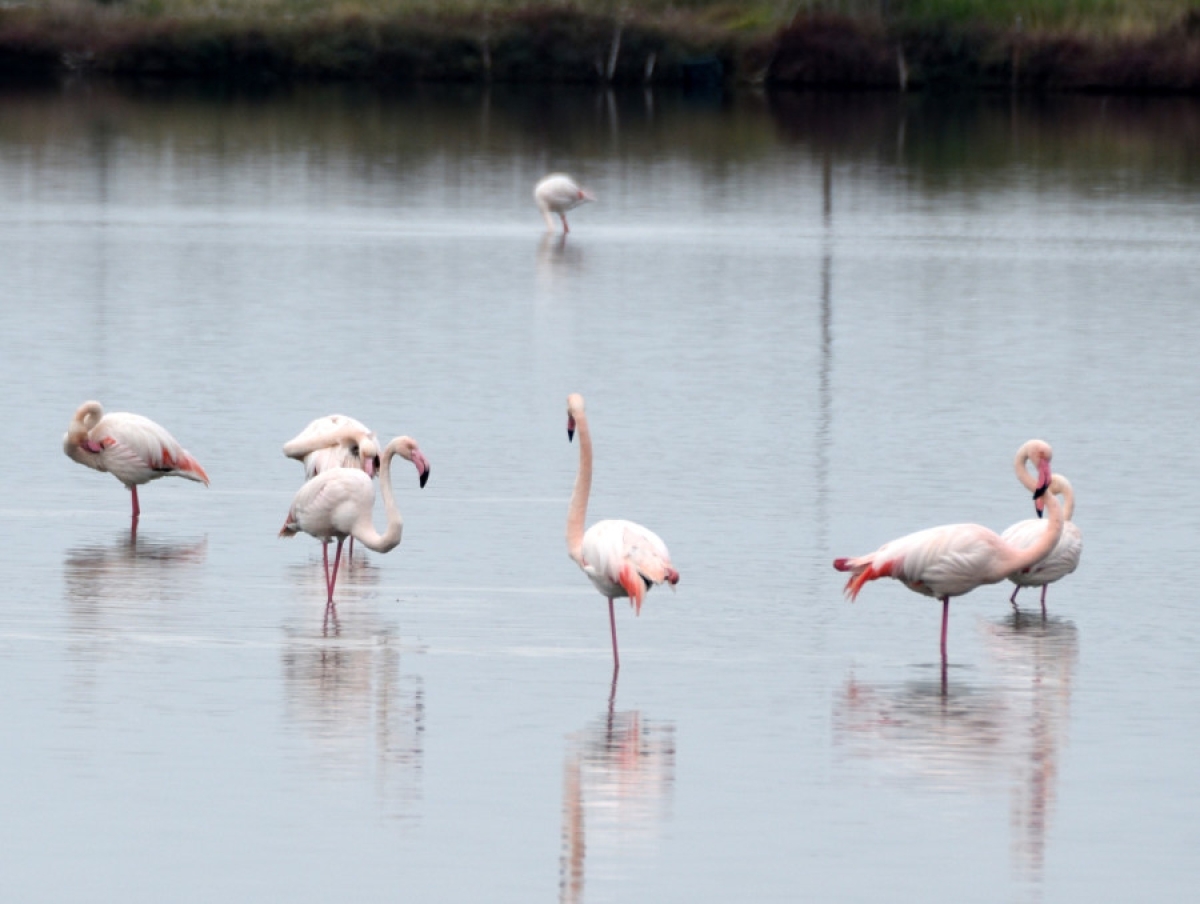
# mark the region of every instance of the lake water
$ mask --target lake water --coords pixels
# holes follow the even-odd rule
[[[1200,267],[1200,104],[1176,100],[737,96],[445,89],[383,95],[343,86],[255,98],[77,84],[0,96],[0,384],[5,421],[0,528],[7,576],[0,615],[2,874],[11,901],[588,901],[1191,901],[1200,885],[1200,631],[1193,571],[1200,516]],[[940,605],[889,580],[870,584],[851,605],[830,562],[927,525],[972,520],[1000,530],[1032,510],[1010,467],[1018,445],[1040,435],[1074,485],[1085,551],[1079,571],[1049,589],[1047,619],[1027,589],[1014,615],[1005,583],[951,602],[948,667],[939,668]],[[400,460],[393,476],[405,537],[388,556],[360,552],[338,582],[336,619],[327,618],[318,542],[276,537],[302,474],[280,447],[313,418],[338,411],[419,442],[433,469],[426,489]],[[566,440],[565,396],[586,395],[597,454],[589,521],[616,516],[646,523],[668,542],[682,582],[650,592],[640,617],[617,601],[623,668],[613,685],[606,604],[567,556],[562,533],[579,450]],[[117,481],[67,460],[60,443],[76,405],[89,398],[160,421],[205,465],[212,487],[171,479],[144,486],[137,542],[129,538],[129,495]],[[569,238],[546,236],[530,195],[535,179],[557,168],[575,173],[600,199],[572,213]]]

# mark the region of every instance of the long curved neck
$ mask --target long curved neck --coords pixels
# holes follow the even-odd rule
[[[1035,565],[1051,552],[1060,538],[1064,524],[1063,509],[1054,493],[1047,493],[1045,497],[1046,502],[1047,524],[1037,541],[1022,551],[1010,546],[1004,569],[1006,574],[1016,572]]]
[[[1064,522],[1069,521],[1073,518],[1075,504],[1073,490],[1069,482],[1064,478],[1058,476],[1056,481],[1052,481],[1051,492],[1059,491],[1064,499],[1062,505]]]
[[[1032,493],[1037,489],[1037,477],[1028,470],[1027,465],[1031,458],[1030,448],[1032,443],[1025,443],[1018,451],[1014,461],[1014,468],[1017,478],[1027,490]]]
[[[583,567],[582,544],[592,477],[592,446],[586,414],[581,412],[574,417],[579,444],[579,467],[568,511],[566,531],[566,540],[570,557]]]
[[[387,527],[382,535],[375,530],[368,511],[353,533],[354,537],[367,548],[380,553],[387,553],[401,543],[403,522],[394,500],[390,472],[390,462],[406,438],[396,438],[386,447],[381,458],[380,475],[380,491],[384,501]]]

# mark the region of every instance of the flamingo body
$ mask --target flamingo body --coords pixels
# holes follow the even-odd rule
[[[135,522],[140,513],[136,487],[163,477],[174,476],[208,484],[209,478],[203,468],[165,428],[145,416],[124,412],[104,413],[100,402],[88,401],[79,407],[63,440],[64,453],[73,460],[95,470],[110,473],[130,489],[133,497],[133,517]]]
[[[540,180],[536,185],[533,193],[535,201],[545,220],[548,231],[554,231],[556,227],[552,215],[558,215],[562,223],[564,233],[570,232],[565,213],[583,203],[596,201],[594,194],[580,186],[568,175],[561,173],[553,173]]]
[[[582,570],[601,594],[610,599],[628,597],[639,615],[646,591],[652,586],[666,582],[673,584],[678,582],[678,574],[672,566],[668,549],[659,536],[647,528],[632,521],[614,519],[596,522],[585,532],[581,546]]]
[[[380,464],[377,435],[356,419],[338,414],[314,419],[302,432],[283,446],[284,454],[303,463],[307,480],[331,468],[359,468],[372,477],[376,475]]]
[[[1046,586],[1074,572],[1078,566],[1082,550],[1082,538],[1080,530],[1071,520],[1074,514],[1075,500],[1072,484],[1065,476],[1055,473],[1051,477],[1047,492],[1056,496],[1061,495],[1064,523],[1063,532],[1058,542],[1044,559],[1030,567],[1014,573],[1008,577],[1016,586],[1009,602],[1016,608],[1016,597],[1022,586],[1042,587],[1041,604],[1045,614]],[[1027,468],[1027,463],[1042,451],[1045,444],[1042,440],[1030,440],[1020,447],[1014,461],[1014,470],[1019,480],[1027,490],[1036,490],[1036,481]],[[1037,537],[1039,521],[1035,519],[1026,519],[1006,529],[1001,536],[1011,544],[1023,548],[1031,544]]]

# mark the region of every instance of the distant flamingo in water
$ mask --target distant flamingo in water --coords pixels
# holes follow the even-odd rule
[[[872,553],[854,558],[838,558],[833,564],[837,570],[852,573],[845,587],[845,594],[853,601],[867,581],[885,577],[896,578],[913,591],[942,600],[941,656],[945,663],[949,600],[986,584],[998,583],[1014,573],[1037,563],[1051,551],[1063,530],[1062,512],[1056,497],[1044,495],[1050,480],[1050,446],[1035,451],[1034,461],[1038,469],[1038,504],[1045,503],[1049,516],[1040,536],[1027,548],[1021,549],[1005,541],[991,530],[976,524],[955,524],[936,527],[910,534],[887,543]]]
[[[1064,524],[1061,536],[1049,554],[1039,562],[1008,576],[1016,586],[1009,601],[1016,610],[1016,598],[1022,586],[1042,587],[1041,605],[1044,616],[1047,586],[1075,571],[1080,561],[1082,546],[1081,531],[1071,520],[1074,512],[1074,499],[1073,488],[1065,476],[1054,473],[1047,488],[1050,495],[1063,497],[1062,503]],[[1036,491],[1037,480],[1028,470],[1027,463],[1044,452],[1045,442],[1040,440],[1029,440],[1018,451],[1013,465],[1018,478],[1028,491]],[[1037,519],[1027,519],[1010,526],[1000,537],[1015,547],[1024,548],[1035,542],[1042,531],[1042,522]]]
[[[388,528],[381,534],[375,529],[372,518],[375,492],[371,478],[362,470],[351,468],[330,468],[303,484],[295,496],[279,537],[290,537],[302,531],[322,541],[328,604],[333,605],[333,595],[343,543],[347,537],[357,538],[362,544],[379,553],[387,553],[401,543],[403,523],[393,497],[390,473],[391,459],[397,454],[413,463],[421,475],[421,485],[428,478],[429,466],[414,439],[404,436],[392,440],[381,455],[380,488],[384,502]],[[328,543],[335,537],[338,541],[332,573],[328,561]]]
[[[540,180],[536,185],[534,191],[534,199],[545,220],[548,231],[554,231],[556,227],[552,214],[557,214],[561,220],[564,234],[570,232],[565,213],[575,207],[587,202],[593,202],[597,199],[592,193],[581,187],[568,175],[561,173],[553,173]]]
[[[165,428],[144,416],[123,412],[104,414],[102,406],[98,401],[87,401],[78,408],[64,438],[63,445],[65,454],[76,462],[99,471],[111,473],[132,492],[132,527],[135,531],[140,514],[137,486],[168,476],[175,476],[209,484],[209,479],[203,468],[174,438]]]
[[[615,597],[628,597],[638,614],[647,589],[661,583],[677,584],[681,575],[673,568],[667,546],[654,532],[636,523],[625,520],[601,520],[584,531],[592,474],[592,446],[583,397],[578,394],[568,396],[568,438],[572,441],[577,430],[579,435],[579,468],[568,510],[566,533],[568,553],[594,585],[608,600],[614,660],[614,677],[620,667],[613,602]]]

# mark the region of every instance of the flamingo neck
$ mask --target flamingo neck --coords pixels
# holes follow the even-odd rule
[[[1055,494],[1051,492],[1046,494],[1046,526],[1036,541],[1026,549],[1020,551],[1010,546],[1010,561],[1005,567],[1005,573],[1012,573],[1035,565],[1051,552],[1061,536],[1064,524],[1063,510]]]
[[[402,518],[395,504],[392,488],[390,472],[391,461],[406,438],[401,437],[393,440],[385,449],[381,458],[380,475],[380,491],[384,502],[387,525],[385,532],[381,535],[376,531],[371,520],[371,513],[368,509],[353,533],[354,537],[367,548],[380,553],[387,553],[401,543],[403,525]]]
[[[1016,455],[1014,462],[1014,470],[1019,481],[1031,493],[1037,489],[1037,477],[1029,471],[1027,466],[1032,457],[1032,448],[1035,441],[1031,441],[1022,445]]]
[[[569,556],[579,565],[583,567],[582,544],[592,477],[593,454],[589,427],[585,413],[581,412],[575,416],[576,431],[579,444],[579,467],[568,510],[566,537]]]

